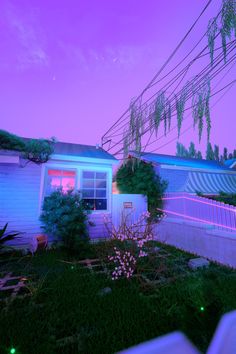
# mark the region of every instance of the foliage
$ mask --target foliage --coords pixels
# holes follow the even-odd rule
[[[209,20],[207,31],[208,41],[208,45],[210,52],[211,65],[213,65],[214,48],[215,44],[215,38],[217,31],[218,28],[216,18],[211,18],[213,19]]]
[[[157,136],[158,129],[162,119],[163,119],[163,115],[165,108],[165,97],[164,92],[160,92],[157,96],[155,103],[155,107],[153,115],[153,122],[152,122]]]
[[[47,162],[53,152],[56,140],[55,138],[47,139],[24,139],[8,132],[0,129],[0,149],[18,151],[22,153],[22,157],[37,164],[39,164]]]
[[[122,165],[117,172],[116,177],[117,186],[121,193],[139,194],[143,194],[147,196],[148,200],[148,209],[152,217],[158,214],[156,210],[157,207],[161,208],[161,199],[167,187],[167,182],[162,180],[156,173],[152,165],[152,164],[141,161],[138,163],[136,158],[132,158],[127,161],[127,163]]]
[[[7,232],[8,223],[7,222],[3,228],[4,229],[0,229],[0,250],[5,249],[3,248],[8,248],[8,246],[6,246],[6,242],[9,241],[17,239],[22,233],[20,232]]]
[[[128,279],[131,278],[136,269],[137,265],[138,259],[142,257],[146,257],[148,254],[144,251],[146,250],[144,247],[147,242],[153,240],[154,236],[153,235],[152,226],[150,222],[150,212],[144,212],[135,223],[132,222],[134,210],[129,213],[125,213],[124,209],[121,220],[121,224],[116,228],[109,218],[105,218],[105,225],[110,235],[112,240],[118,241],[114,247],[112,251],[112,255],[108,255],[108,259],[114,264],[114,269],[112,273],[112,280],[115,280],[121,277],[124,277]]]
[[[210,142],[208,142],[207,145],[206,156],[206,160],[215,160],[214,152],[212,146]]]
[[[32,139],[27,142],[24,151],[24,158],[25,158],[37,164],[41,164],[47,162],[49,159],[54,150],[53,145],[55,143],[55,139],[53,137],[52,140],[38,139]]]
[[[0,130],[0,149],[8,150],[23,151],[24,151],[25,147],[25,143],[22,138],[3,130]]]
[[[222,43],[224,55],[225,62],[227,53],[226,44],[227,39],[231,39],[232,30],[236,36],[236,4],[235,0],[223,0],[223,3],[221,15],[221,25],[222,23],[221,33]]]
[[[62,241],[66,249],[70,251],[79,251],[81,247],[89,241],[87,229],[87,221],[88,213],[85,209],[82,201],[79,192],[74,192],[71,190],[66,193],[63,193],[62,189],[58,189],[49,196],[45,197],[42,210],[41,219],[45,233],[53,234],[57,239]]]
[[[220,160],[219,151],[219,146],[218,145],[214,145],[214,160],[219,161]]]
[[[196,91],[193,96],[193,103],[192,101],[193,111],[192,111],[194,122],[194,126],[198,123],[199,141],[201,141],[202,134],[203,128],[203,118],[205,115],[207,126],[207,137],[209,141],[211,125],[210,110],[209,104],[211,87],[210,86],[210,82],[209,78],[205,78],[204,84],[203,84],[201,88]]]
[[[231,205],[236,206],[236,194],[230,194],[223,192],[219,192],[219,195],[217,196],[212,196],[207,198],[211,199]]]
[[[183,157],[191,158],[202,159],[202,156],[201,151],[197,151],[193,142],[190,142],[189,148],[188,149],[181,143],[177,142],[176,147],[176,156]]]
[[[222,4],[221,15],[220,20],[218,25],[217,18],[213,18],[209,21],[207,31],[208,42],[208,46],[210,53],[211,65],[213,65],[214,49],[215,40],[217,35],[218,29],[221,36],[222,48],[223,50],[224,60],[226,63],[227,55],[227,39],[231,39],[233,31],[236,38],[236,4],[235,0],[223,0]]]
[[[183,115],[186,102],[187,98],[187,90],[188,82],[182,89],[179,97],[176,96],[176,104],[177,118],[178,136],[179,137],[182,124],[183,119]]]

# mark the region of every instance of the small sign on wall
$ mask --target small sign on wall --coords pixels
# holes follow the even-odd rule
[[[124,202],[123,205],[124,208],[132,208],[133,206],[132,202]]]

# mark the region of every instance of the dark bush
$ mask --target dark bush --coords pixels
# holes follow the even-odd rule
[[[44,199],[43,210],[40,218],[43,224],[44,231],[48,234],[52,234],[58,241],[62,241],[65,248],[72,252],[78,252],[88,244],[89,240],[87,228],[88,213],[85,209],[79,193],[71,190],[64,194],[61,189],[58,189],[49,196]]]

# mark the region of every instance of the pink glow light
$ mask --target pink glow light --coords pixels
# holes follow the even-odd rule
[[[178,216],[179,216],[195,221],[201,222],[203,223],[212,225],[220,227],[229,229],[235,231],[236,231],[236,228],[231,227],[220,224],[214,223],[215,222],[210,222],[205,220],[193,217],[185,215],[185,214],[178,213],[164,209],[156,208],[158,210],[163,212],[172,214]]]

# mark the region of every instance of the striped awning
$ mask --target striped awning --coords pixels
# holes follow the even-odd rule
[[[236,174],[214,173],[206,173],[200,172],[190,171],[184,188],[185,192],[191,193],[195,193],[198,191],[204,194],[218,194],[219,192],[232,193],[236,193]]]

